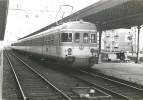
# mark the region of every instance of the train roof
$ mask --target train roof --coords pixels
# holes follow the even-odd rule
[[[45,34],[47,34],[47,32],[59,31],[60,29],[64,30],[65,29],[69,29],[72,28],[70,29],[74,28],[76,30],[77,25],[76,27],[73,27],[74,25],[72,24],[77,24],[78,25],[82,23],[83,24],[89,24],[90,28],[90,32],[91,31],[95,32],[97,28],[96,28],[95,24],[91,23],[92,22],[87,22],[80,20],[81,21],[77,21],[67,22],[62,24],[58,26],[53,27],[47,30],[34,35],[19,39],[18,41],[29,40],[27,39],[35,38],[41,36]],[[85,26],[83,30],[87,30],[87,26],[86,28]],[[89,32],[89,29],[88,30]],[[71,27],[71,26],[72,26],[72,27]]]

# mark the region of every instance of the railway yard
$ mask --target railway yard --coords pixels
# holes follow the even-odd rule
[[[80,69],[80,70],[61,68],[59,64],[52,61],[40,61],[40,63],[37,59],[33,59],[33,57],[26,56],[23,54],[18,53],[14,51],[8,50],[4,52],[4,64],[3,62],[4,67],[3,92],[3,100],[141,100],[143,97],[143,86],[127,81],[120,79],[115,78],[110,76],[104,75],[100,73],[96,70],[86,69]]]

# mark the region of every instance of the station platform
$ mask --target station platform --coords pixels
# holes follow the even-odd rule
[[[0,100],[2,100],[2,89],[3,77],[3,51],[4,50],[0,49]]]
[[[109,76],[113,76],[113,77],[129,81],[142,85],[143,85],[143,64],[127,63],[102,63],[100,64],[95,64],[92,68],[97,70],[102,73]]]

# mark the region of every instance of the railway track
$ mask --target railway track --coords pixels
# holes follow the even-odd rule
[[[2,95],[2,100],[23,100],[21,97],[21,92],[20,94],[19,88],[16,81],[13,73],[9,65],[9,63],[5,55],[3,57],[3,83],[2,90],[3,88]]]
[[[22,95],[23,100],[72,100],[72,98],[63,92],[55,86],[49,81],[40,74],[35,70],[33,69],[28,65],[22,62],[23,61],[19,59],[12,55],[8,54],[5,51],[5,55],[6,55],[9,62],[10,67],[11,67],[15,77],[18,85],[21,92],[21,97]]]
[[[133,82],[129,82],[129,81],[117,78],[113,77],[114,76],[109,76],[101,73],[96,70],[92,69],[87,69],[89,70],[81,70],[84,71],[87,73],[94,74],[94,75],[105,78],[116,81],[129,85],[135,87],[139,89],[142,89],[143,91],[143,86]],[[96,73],[97,74],[95,74],[95,73]]]
[[[33,67],[32,68],[38,71],[40,72],[38,73],[41,73],[43,77],[50,80],[50,82],[51,82],[57,87],[65,93],[70,97],[71,97],[72,100],[87,100],[87,98],[83,97],[83,94],[80,95],[80,93],[77,93],[78,90],[84,92],[84,89],[92,88],[92,89],[96,90],[96,95],[95,95],[96,97],[95,96],[96,99],[94,100],[100,100],[96,98],[103,98],[102,99],[104,98],[104,100],[112,100],[112,97],[108,94],[101,90],[86,83],[80,81],[70,76],[70,77],[66,74],[64,74],[59,71],[52,70],[48,68],[47,67],[46,65],[45,70],[40,63],[40,65],[37,65],[32,62],[34,61],[29,61],[25,60],[20,56],[19,60],[20,59],[23,59],[23,63],[25,63],[26,62],[29,67],[29,65]],[[79,86],[76,85],[78,84]],[[47,99],[50,100],[52,99]],[[88,98],[90,98],[89,96]],[[92,98],[94,98],[93,96]],[[39,66],[41,67],[38,67]]]
[[[122,95],[119,94],[118,93],[114,93],[115,92],[109,91],[104,89],[97,86],[95,84],[93,85],[94,84],[86,81],[84,81],[76,77],[75,76],[73,77],[73,75],[72,76],[73,78],[77,79],[77,80],[82,81],[83,83],[88,84],[89,86],[98,88],[98,89],[100,89],[106,92],[107,93],[112,96],[112,100],[128,100],[128,98]],[[69,75],[71,77],[71,74],[68,74],[72,72],[75,72],[71,69],[71,70],[65,70],[64,72],[62,69],[59,69],[59,68],[58,69],[54,69],[54,70],[57,70],[59,72],[59,71],[66,74],[66,75]],[[54,72],[48,72],[48,70],[46,71],[46,69],[47,67],[44,70],[41,70],[42,68],[41,69],[40,68],[38,70],[41,70],[42,73],[46,73],[47,72],[49,75],[50,73],[54,73]],[[69,82],[69,84],[71,83],[71,84],[75,84],[75,82],[72,81],[72,82]],[[62,81],[62,79],[59,78],[59,80],[56,80],[56,81]],[[32,63],[30,63],[30,65],[33,65],[33,62],[32,61],[29,61],[32,62]],[[49,64],[47,64],[43,66],[48,66]],[[34,66],[39,66],[39,65],[34,65]],[[53,79],[55,79],[55,77],[52,77]],[[66,80],[65,80],[65,83],[68,83],[68,82],[66,82]],[[79,83],[81,87],[81,83]],[[25,59],[25,58],[22,58],[22,59]],[[66,71],[68,71],[68,73]],[[65,86],[65,88],[67,87]],[[56,66],[56,65],[53,65]],[[46,71],[46,72],[43,71]],[[37,68],[36,69],[37,69]],[[46,75],[45,75],[46,76]],[[72,78],[71,78],[72,79]],[[56,84],[56,83],[55,83]],[[70,86],[69,86],[70,87]],[[72,86],[71,86],[72,87]]]
[[[70,71],[66,70],[67,72],[62,71],[64,70],[59,70],[59,69],[57,70],[65,73],[70,76],[71,76],[76,79],[82,81],[84,83],[89,84],[89,86],[92,86],[97,88],[103,91],[104,91],[110,95],[111,95],[113,100],[141,100],[143,97],[143,93],[142,89],[140,89],[136,87],[134,86],[136,85],[131,85],[130,83],[130,85],[126,83],[121,83],[123,82],[118,80],[109,79],[106,77],[101,76],[97,75],[96,74],[93,70],[93,72],[88,72],[84,70],[83,72],[83,70],[79,72],[80,71],[68,70]],[[44,74],[44,71],[43,72]],[[72,85],[72,82],[71,83]]]
[[[96,86],[102,90],[106,91],[108,94],[108,92],[112,94],[109,95],[112,95],[113,94],[122,96],[124,99],[131,100],[142,100],[143,98],[143,89],[142,89],[137,86],[136,88],[135,84],[128,82],[130,84],[127,84],[127,81],[125,82],[117,80],[118,79],[114,80],[113,78],[106,77],[98,74],[98,75],[95,73],[91,73],[87,71],[83,70],[81,70],[76,73],[74,73],[73,77],[77,78],[85,82],[92,84],[94,86]]]

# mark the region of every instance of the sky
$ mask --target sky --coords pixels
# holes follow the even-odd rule
[[[71,12],[72,6],[73,8],[72,14],[73,13],[90,5],[99,1],[101,0],[9,0],[9,8],[6,27],[5,36],[3,44],[8,44],[17,40],[17,39],[27,35],[35,31],[52,23],[59,19],[61,19],[64,11],[64,17],[72,13]],[[142,48],[143,46],[143,40],[141,38],[140,44]],[[58,10],[59,12],[58,17],[56,17]],[[141,33],[143,33],[143,29],[142,27]],[[59,11],[60,5],[61,6],[61,10]],[[70,6],[63,6],[62,5],[69,5]],[[141,37],[143,37],[143,34],[141,34]],[[1,41],[0,43],[1,45]]]
[[[72,6],[73,8],[72,14],[73,13],[90,5],[99,1],[101,0],[9,0],[9,8],[7,20],[6,30],[4,42],[6,43],[10,43],[17,40],[17,39],[29,34],[47,25],[56,21],[57,20],[62,18],[63,13],[64,11],[64,17],[70,14],[71,14]],[[58,11],[59,11],[58,16],[57,18],[56,16]],[[69,5],[67,6],[62,6],[64,5]],[[60,5],[61,6],[61,10],[60,7]],[[60,12],[59,10],[60,9]]]

